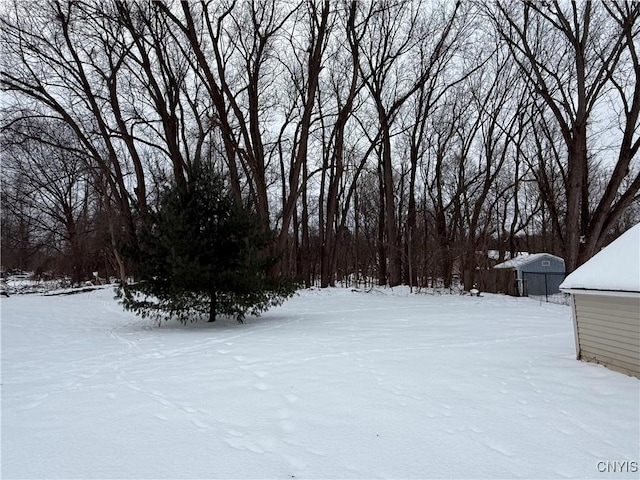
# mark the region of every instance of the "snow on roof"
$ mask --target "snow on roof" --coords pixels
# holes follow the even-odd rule
[[[552,255],[548,253],[537,253],[533,254],[525,254],[517,256],[514,258],[494,266],[493,268],[498,269],[502,269],[517,268],[524,265],[531,263],[542,258],[550,257],[564,263],[564,261],[562,258]]]
[[[617,291],[640,292],[640,223],[627,231],[568,276],[560,286],[561,289],[580,289]]]

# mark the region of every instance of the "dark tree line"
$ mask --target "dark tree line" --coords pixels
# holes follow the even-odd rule
[[[122,245],[137,245],[140,228],[151,224],[167,178],[184,189],[194,177],[195,165],[207,164],[225,178],[232,197],[255,212],[259,230],[270,235],[269,253],[279,258],[271,273],[297,276],[306,284],[332,285],[344,279],[423,285],[440,278],[449,287],[456,276],[470,289],[490,249],[502,259],[519,251],[547,251],[564,257],[569,272],[592,256],[610,239],[639,220],[640,169],[638,164],[640,99],[638,46],[640,6],[637,2],[447,2],[415,0],[360,2],[344,0],[263,0],[199,2],[31,2],[16,0],[4,4],[0,19],[2,107],[2,266],[8,268],[59,271],[80,282],[96,271],[122,278],[138,275],[139,265],[122,255]]]

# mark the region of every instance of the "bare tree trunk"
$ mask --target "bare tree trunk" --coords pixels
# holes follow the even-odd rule
[[[286,240],[293,212],[295,208],[299,197],[300,182],[300,173],[307,159],[309,136],[320,72],[322,68],[322,60],[326,45],[326,37],[328,33],[328,21],[330,9],[330,2],[326,0],[322,3],[319,20],[317,17],[318,13],[317,7],[311,4],[311,15],[313,25],[310,30],[311,38],[309,48],[307,80],[302,117],[300,121],[300,134],[294,159],[289,176],[289,197],[285,200],[282,216],[282,227],[277,242],[277,251],[284,252],[286,245]],[[301,187],[306,189],[306,184]]]
[[[217,293],[215,288],[210,289],[209,315],[208,323],[214,322],[216,321],[217,313]]]
[[[379,190],[378,236],[377,242],[378,252],[378,285],[387,285],[387,249],[385,245],[386,222],[385,195],[384,183],[382,173],[382,168],[379,164],[378,168]]]

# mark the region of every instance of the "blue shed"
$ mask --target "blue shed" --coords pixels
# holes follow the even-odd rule
[[[547,253],[537,253],[521,255],[509,260],[494,266],[495,269],[510,269],[515,272],[514,277],[517,287],[517,291],[520,296],[539,295],[549,295],[560,293],[559,287],[565,277],[565,264],[563,259],[554,255]]]

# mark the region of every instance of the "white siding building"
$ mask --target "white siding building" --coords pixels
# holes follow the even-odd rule
[[[640,377],[640,223],[630,229],[567,277],[560,287],[563,291],[571,293],[576,344],[577,359],[603,364],[613,370],[619,371],[629,375]]]

